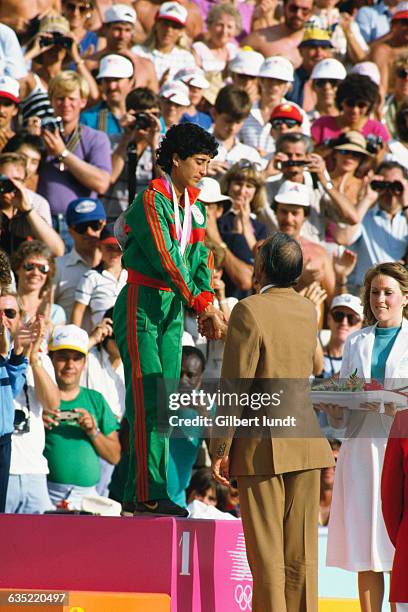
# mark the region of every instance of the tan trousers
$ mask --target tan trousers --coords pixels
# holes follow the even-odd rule
[[[247,555],[253,578],[252,612],[318,612],[317,564],[318,560],[318,522],[320,475],[320,469],[315,469],[272,476],[248,476],[238,477],[241,513],[245,537]]]

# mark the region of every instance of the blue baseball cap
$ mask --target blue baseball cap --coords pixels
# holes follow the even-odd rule
[[[79,198],[70,202],[66,211],[66,221],[68,226],[72,226],[91,221],[106,220],[106,213],[103,204],[99,199],[87,198]]]

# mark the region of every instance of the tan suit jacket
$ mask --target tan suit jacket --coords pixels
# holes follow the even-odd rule
[[[285,389],[284,397],[289,393],[290,403],[283,401],[280,408],[270,407],[256,411],[257,416],[284,416],[288,414],[294,417],[299,425],[291,430],[288,437],[278,437],[279,431],[270,429],[262,434],[256,429],[250,437],[247,430],[241,438],[239,431],[229,431],[227,437],[214,438],[211,443],[212,455],[230,454],[230,476],[273,475],[296,471],[320,468],[334,465],[332,452],[326,439],[321,436],[320,429],[308,395],[308,381],[312,371],[317,339],[317,326],[315,309],[311,302],[297,293],[294,289],[271,287],[261,294],[251,296],[239,302],[233,309],[229,323],[222,368],[222,379],[248,379],[249,393],[257,386],[253,379],[281,379],[282,383],[275,388]],[[254,417],[254,411],[245,408],[241,417]]]

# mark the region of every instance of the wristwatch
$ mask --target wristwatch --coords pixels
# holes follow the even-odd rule
[[[58,157],[58,158],[60,161],[64,159],[69,155],[70,152],[66,147],[60,154]]]
[[[332,181],[330,180],[331,181],[327,181],[325,185],[324,184],[325,189],[330,191],[331,190],[334,188],[334,185]]]

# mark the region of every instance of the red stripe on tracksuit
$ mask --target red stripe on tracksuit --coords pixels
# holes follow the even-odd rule
[[[135,416],[133,429],[135,454],[137,459],[137,499],[146,501],[148,498],[148,478],[147,463],[146,440],[145,415],[144,397],[142,381],[142,376],[140,364],[140,358],[137,339],[137,319],[136,315],[138,296],[138,285],[129,285],[128,290],[128,300],[127,325],[129,337],[129,353],[131,357],[132,369],[132,384]]]
[[[193,304],[195,296],[190,291],[178,269],[174,262],[169,255],[165,243],[159,219],[154,204],[154,190],[146,190],[144,198],[144,206],[147,220],[164,269],[168,271],[174,283],[179,289],[186,301],[190,306]],[[147,197],[150,201],[153,198],[152,202],[146,200]]]

